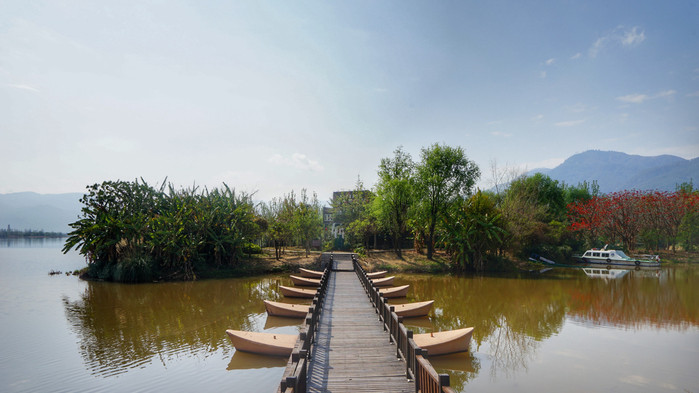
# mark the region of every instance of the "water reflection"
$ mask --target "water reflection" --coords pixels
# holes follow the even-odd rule
[[[582,270],[555,269],[536,276],[513,277],[400,275],[396,284],[412,284],[408,298],[393,302],[436,300],[429,317],[406,318],[405,324],[416,333],[454,329],[470,326],[475,327],[469,353],[430,358],[437,371],[449,373],[453,386],[460,390],[485,378],[494,386],[516,375],[535,374],[541,367],[542,358],[556,356],[545,345],[561,339],[562,330],[572,321],[580,328],[606,326],[622,327],[626,338],[636,330],[640,332],[667,330],[696,332],[699,327],[699,293],[692,284],[698,281],[699,268],[664,268],[661,272],[631,271],[614,280],[587,277]],[[89,282],[80,297],[63,297],[65,313],[73,332],[79,339],[79,352],[91,375],[104,377],[122,374],[134,368],[162,364],[166,366],[175,358],[220,356],[237,380],[267,369],[284,368],[285,360],[235,352],[224,332],[231,329],[293,333],[298,331],[301,319],[266,316],[263,300],[296,301],[281,297],[277,286],[290,284],[287,277],[270,276],[245,279],[214,280],[197,282],[132,285]],[[565,353],[575,346],[576,338],[558,343]],[[613,351],[633,350],[615,347]],[[265,378],[278,378],[274,372]],[[545,368],[556,368],[556,364],[548,364]]]
[[[578,285],[568,289],[570,316],[577,320],[590,324],[634,328],[648,326],[656,328],[684,330],[699,325],[699,292],[693,288],[699,277],[699,269],[668,268],[661,271],[641,270],[631,271],[620,279],[607,281],[590,279],[586,280],[579,280]]]
[[[265,329],[274,329],[291,333],[298,330],[295,323],[268,323],[262,299],[279,299],[278,286],[283,279],[276,277],[246,279],[214,280],[197,282],[129,285],[95,282],[89,282],[80,299],[75,301],[63,298],[67,319],[80,340],[80,352],[87,366],[94,375],[107,376],[116,375],[154,361],[166,364],[172,356],[194,356],[205,357],[219,350],[230,357],[234,350],[224,332],[229,329],[261,331]]]
[[[239,351],[236,351],[233,355],[227,367],[227,370],[244,370],[277,367],[285,367],[288,361],[287,358],[275,356],[267,356],[256,354]]]
[[[437,363],[436,368],[447,372],[462,385],[478,374],[482,360],[489,364],[489,375],[495,380],[501,372],[506,377],[528,368],[542,343],[560,332],[567,319],[586,324],[621,327],[628,329],[685,329],[699,326],[699,293],[691,284],[697,282],[699,269],[671,268],[661,271],[630,270],[617,280],[591,279],[580,269],[556,269],[536,277],[466,277],[406,275],[400,277],[400,284],[408,283],[413,286],[408,301],[436,300],[428,322],[406,320],[406,324],[416,332],[448,330],[471,326],[475,327],[470,351],[477,355],[463,361],[468,371],[454,372],[450,364],[441,364],[440,359],[433,358]]]
[[[0,238],[0,248],[58,248],[62,247],[65,241],[65,238],[55,237],[20,237],[16,238]]]

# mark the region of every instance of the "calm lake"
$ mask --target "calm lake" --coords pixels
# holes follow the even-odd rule
[[[275,392],[287,360],[236,352],[225,333],[227,328],[284,333],[298,332],[295,320],[267,317],[262,299],[281,300],[277,286],[292,284],[284,275],[178,283],[130,285],[82,281],[73,276],[47,274],[51,270],[71,271],[85,266],[85,261],[77,253],[61,254],[61,240],[0,241],[0,392],[51,391],[202,391]],[[405,321],[416,333],[475,326],[469,353],[430,358],[438,371],[449,373],[454,387],[461,392],[544,391],[588,392],[699,392],[699,265],[664,267],[660,270],[624,271],[615,279],[591,276],[578,269],[554,269],[544,273],[511,277],[400,275],[395,284],[412,284],[408,301],[435,299],[435,307],[429,317]]]

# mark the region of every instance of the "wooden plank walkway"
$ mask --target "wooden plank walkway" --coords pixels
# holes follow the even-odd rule
[[[307,387],[308,392],[415,392],[415,384],[406,378],[406,364],[396,356],[396,346],[389,343],[389,335],[384,331],[377,314],[352,267],[351,256],[347,254],[334,254],[334,264],[320,318],[315,344],[312,350],[310,363],[308,368]]]

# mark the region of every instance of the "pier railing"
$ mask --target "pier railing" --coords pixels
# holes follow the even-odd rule
[[[327,288],[330,273],[332,269],[333,258],[331,254],[329,263],[325,268],[319,286],[307,313],[305,321],[293,350],[277,391],[279,393],[306,393],[306,388],[308,364],[310,360],[311,347],[314,341],[319,319]]]
[[[417,345],[413,339],[413,330],[408,330],[402,322],[403,318],[394,313],[395,307],[389,304],[387,298],[381,296],[379,289],[367,275],[366,271],[362,267],[353,253],[352,258],[355,270],[378,314],[380,320],[389,334],[389,340],[396,344],[396,356],[406,362],[406,377],[415,382],[415,391],[423,393],[453,393],[454,391],[450,386],[450,379],[448,374],[438,374],[427,358],[428,352]]]

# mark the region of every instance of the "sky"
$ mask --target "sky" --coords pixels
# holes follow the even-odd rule
[[[85,186],[107,180],[144,180],[156,186],[166,179],[177,187],[219,187],[224,183],[264,201],[304,188],[326,202],[335,190],[353,190],[359,178],[368,189],[376,184],[378,164],[400,146],[419,162],[421,150],[436,143],[461,147],[482,172],[478,187],[492,187],[492,167],[518,169],[553,168],[572,155],[592,149],[617,151],[648,156],[670,154],[689,159],[699,156],[699,3],[695,1],[299,1],[1,0],[0,5],[0,183],[0,193],[31,191],[42,193],[85,192]]]

